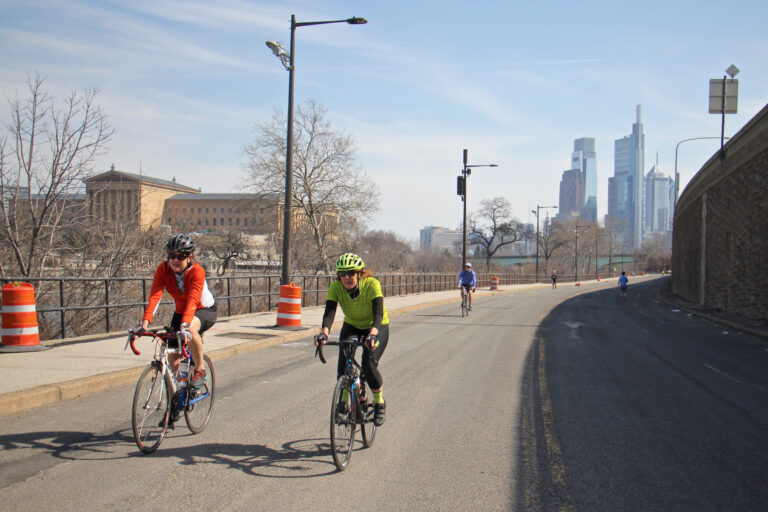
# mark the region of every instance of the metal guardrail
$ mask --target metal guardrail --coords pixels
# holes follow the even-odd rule
[[[63,338],[98,332],[106,332],[133,327],[140,318],[147,303],[153,277],[113,278],[41,277],[28,278],[0,278],[0,284],[18,281],[28,282],[35,287],[38,317],[41,328],[41,339]],[[280,291],[280,275],[263,275],[208,276],[207,281],[217,301],[220,316],[268,311],[277,308]],[[376,274],[385,296],[396,296],[456,289],[457,273],[390,273]],[[295,275],[293,283],[302,288],[302,307],[324,306],[328,286],[336,275]],[[496,273],[478,273],[478,288],[490,287],[492,277],[498,277],[500,285],[534,283],[534,274]],[[157,314],[171,316],[173,301],[163,300]],[[567,281],[566,275],[558,280]],[[543,277],[540,282],[549,282]]]

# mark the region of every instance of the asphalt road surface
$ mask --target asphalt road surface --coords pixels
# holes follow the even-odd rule
[[[182,421],[152,456],[138,452],[129,426],[133,385],[0,419],[0,510],[386,510],[763,510],[767,509],[768,437],[768,344],[683,313],[659,301],[657,293],[665,278],[632,281],[628,302],[619,301],[615,283],[520,291],[478,299],[470,318],[460,318],[458,291],[456,303],[393,317],[389,344],[381,362],[389,416],[371,448],[364,449],[358,438],[348,471],[337,472],[329,451],[328,429],[331,395],[335,379],[335,347],[328,348],[329,364],[323,365],[314,357],[309,335],[303,340],[216,362],[218,396],[210,425],[202,434],[192,436]]]

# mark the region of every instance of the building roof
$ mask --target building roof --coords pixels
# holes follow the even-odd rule
[[[205,193],[183,194],[176,194],[165,200],[167,201],[180,200],[193,200],[197,201],[206,200],[227,200],[231,201],[248,200],[252,201],[263,200],[278,200],[281,198],[277,195],[255,193]]]
[[[662,179],[666,177],[661,169],[657,163],[652,167],[646,175],[647,178],[655,178]]]
[[[165,180],[148,176],[125,172],[116,170],[113,165],[110,170],[103,173],[92,176],[83,180],[86,182],[101,180],[110,176],[114,176],[130,180],[137,181],[180,190],[187,190],[193,193],[199,194],[199,190],[176,182],[174,177],[172,181]]]

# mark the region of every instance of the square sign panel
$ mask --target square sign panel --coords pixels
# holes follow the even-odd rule
[[[716,114],[733,114],[737,113],[738,85],[738,79],[732,79],[724,80],[722,79],[711,79],[709,91],[709,113]],[[723,113],[723,85],[726,85],[725,110]]]

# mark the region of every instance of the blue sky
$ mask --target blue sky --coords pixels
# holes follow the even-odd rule
[[[391,230],[411,240],[426,225],[460,227],[461,203],[454,190],[465,147],[473,164],[497,163],[499,168],[477,168],[469,180],[469,210],[476,209],[481,199],[506,196],[519,220],[533,222],[532,207],[557,204],[561,172],[569,167],[574,138],[595,137],[598,167],[598,215],[602,220],[607,208],[607,178],[613,175],[613,141],[631,133],[636,105],[642,104],[646,141],[646,173],[658,158],[663,172],[673,175],[676,144],[682,139],[720,135],[720,116],[707,114],[709,78],[721,78],[729,64],[739,66],[739,114],[726,116],[726,135],[733,134],[768,102],[768,4],[765,0],[630,2],[398,1],[99,0],[0,0],[0,89],[5,96],[24,95],[26,76],[40,72],[54,96],[63,97],[74,87],[99,86],[99,101],[116,131],[108,154],[98,160],[97,171],[107,170],[113,162],[118,169],[172,179],[210,193],[242,190],[242,148],[254,139],[254,124],[287,107],[288,74],[263,42],[271,38],[289,44],[291,13],[301,22],[366,17],[368,25],[331,24],[296,29],[295,104],[314,99],[327,108],[330,123],[354,136],[360,164],[381,189],[380,211],[369,223],[369,228]],[[719,146],[719,140],[691,141],[680,146],[678,163],[683,187]],[[7,102],[1,101],[0,122],[9,122]]]

